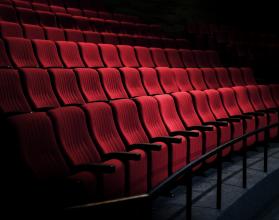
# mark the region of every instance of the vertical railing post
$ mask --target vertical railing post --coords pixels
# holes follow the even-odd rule
[[[265,141],[266,143],[264,145],[264,172],[268,172],[268,149],[269,145],[268,144],[270,132],[269,133],[270,129],[266,129],[268,130],[265,130]]]
[[[217,209],[221,209],[222,197],[222,151],[220,151],[222,150],[218,151],[217,156],[217,192],[216,207]]]
[[[186,179],[187,177],[186,182],[186,220],[191,220],[192,218],[192,174],[191,172],[193,171],[189,171],[188,173],[187,171]]]
[[[243,150],[242,154],[243,152],[243,162],[242,173],[243,171],[242,178],[242,184],[243,188],[246,188],[247,186],[247,138],[245,138],[244,143]]]

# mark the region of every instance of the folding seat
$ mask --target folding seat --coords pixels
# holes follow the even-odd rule
[[[203,71],[204,80],[207,86],[207,88],[214,89],[220,88],[221,86],[218,81],[216,73],[214,69],[212,68],[201,68],[202,73]]]
[[[278,122],[278,111],[266,108],[263,101],[262,100],[260,92],[257,86],[253,85],[247,85],[246,88],[248,92],[249,97],[252,105],[256,111],[257,112],[259,112],[264,113],[264,114],[267,118],[267,123],[269,124],[273,124]],[[269,130],[269,136],[271,139],[276,137],[278,134],[278,128],[276,127]]]
[[[206,52],[201,50],[192,50],[192,52],[195,58],[196,62],[199,68],[200,67],[211,67],[211,65],[208,59]]]
[[[279,85],[277,84],[273,84],[269,86],[273,97],[275,102],[277,106],[278,108],[279,106],[279,91],[278,93],[279,89]]]
[[[151,68],[144,67],[140,68],[139,69],[141,75],[142,81],[148,95],[153,95],[162,94],[164,93],[160,84],[159,81],[157,74],[155,69]]]
[[[107,98],[103,88],[102,87],[100,79],[99,74],[95,69],[87,68],[76,68],[75,70],[78,81],[79,82],[79,86],[84,97],[86,101],[87,102],[102,101],[107,100]]]
[[[57,96],[62,105],[77,105],[84,104],[84,101],[79,89],[75,75],[75,74],[72,69],[68,69],[51,68],[49,71],[53,84]]]
[[[25,167],[28,172],[33,179],[32,186],[35,185],[38,190],[31,189],[27,188],[30,197],[35,196],[30,193],[30,191],[35,194],[40,194],[40,199],[50,201],[56,204],[60,203],[77,204],[81,202],[93,201],[97,199],[97,192],[101,189],[97,189],[97,181],[93,171],[94,166],[91,162],[92,168],[91,172],[81,169],[77,172],[71,171],[71,170],[63,156],[56,140],[52,124],[46,113],[40,112],[38,113],[26,114],[14,116],[9,118],[8,121],[16,141],[16,148],[19,153],[23,167]],[[98,166],[103,168],[104,172],[113,163],[103,164],[99,163]],[[116,171],[114,173],[105,175],[112,175],[116,179],[120,176],[122,176],[122,172]],[[121,187],[116,189],[118,190],[122,189]],[[76,195],[78,191],[80,195]],[[95,162],[100,162],[96,160]]]
[[[102,38],[102,42],[106,44],[111,44],[115,45],[119,44],[119,41],[117,35],[114,33],[101,33]]]
[[[32,9],[32,6],[30,2],[26,1],[16,0],[14,0],[12,1],[15,7],[18,8],[18,7],[23,8]]]
[[[22,8],[17,8],[17,12],[19,13],[20,20],[22,24],[32,24],[37,25],[39,24],[39,20],[37,19],[37,15],[32,9]]]
[[[61,41],[57,41],[56,44],[59,50],[62,60],[64,64],[67,68],[73,68],[84,67],[84,64],[80,56],[78,45],[74,42]]]
[[[67,12],[73,16],[82,16],[83,15],[82,10],[81,10],[78,8],[67,8]]]
[[[47,5],[49,4],[48,0],[33,0],[33,2],[38,3],[44,4]]]
[[[64,7],[64,1],[56,0],[48,0],[49,4],[51,5]]]
[[[64,30],[60,28],[52,27],[44,27],[46,38],[46,39],[51,40],[57,41],[61,41],[65,40]]]
[[[7,49],[6,51],[5,45],[2,39],[0,39],[0,68],[4,68],[3,67],[7,68],[11,68],[11,63],[7,54]]]
[[[91,31],[83,31],[83,35],[84,37],[86,42],[97,43],[102,43],[102,41],[100,33]]]
[[[163,48],[164,46],[163,47],[163,42],[161,38],[157,36],[147,36],[150,46],[157,48]]]
[[[169,67],[169,62],[168,64],[167,58],[165,54],[163,49],[159,48],[150,48],[150,51],[152,55],[154,62],[157,67]]]
[[[74,20],[71,15],[62,13],[56,13],[56,17],[58,21],[59,25],[59,27],[67,29],[74,29],[76,28],[76,24],[75,24]]]
[[[148,37],[146,36],[138,35],[134,35],[135,43],[135,45],[139,46],[148,47],[152,46],[150,43],[150,41]]]
[[[66,37],[67,40],[69,41],[80,42],[84,42],[85,40],[83,34],[80,30],[68,29],[64,29]]]
[[[171,68],[172,71],[175,75],[177,87],[178,87],[180,91],[184,92],[193,90],[194,89],[191,83],[190,82],[187,70],[182,68]]]
[[[162,37],[163,45],[164,43],[164,48],[177,48],[177,43],[175,39],[168,38],[166,37]]]
[[[122,62],[125,67],[139,67],[139,63],[138,63],[134,49],[132,46],[124,45],[119,45],[117,46],[119,53],[120,57]]]
[[[248,67],[241,67],[240,69],[242,72],[244,81],[246,85],[256,85],[257,83],[254,76],[254,72],[253,72],[252,68]]]
[[[104,11],[98,11],[98,17],[105,19],[112,19],[112,14],[108,12]]]
[[[270,90],[270,87],[266,85],[257,85],[257,86],[260,91],[260,95],[261,93],[262,100],[264,104],[267,109],[272,109],[277,110],[278,108],[278,107],[275,102],[275,101],[272,96],[272,94]]]
[[[98,15],[97,11],[91,10],[83,9],[83,13],[85,16],[90,18],[93,17],[95,18],[99,16]]]
[[[23,68],[21,69],[25,87],[25,91],[26,91],[34,109],[39,110],[45,110],[47,109],[59,107],[59,104],[53,91],[49,75],[47,71],[48,70],[37,68]]]
[[[35,47],[36,54],[38,58],[40,65],[44,68],[62,68],[63,66],[62,62],[60,59],[56,46],[54,42],[49,40],[33,40],[33,44]]]
[[[22,26],[26,37],[28,39],[45,39],[44,32],[43,28],[38,25],[23,24]]]
[[[54,5],[50,5],[50,8],[52,12],[57,13],[65,13],[66,15],[67,12],[65,8],[63,7],[58,6]]]
[[[235,67],[229,67],[228,69],[230,73],[232,81],[235,86],[241,86],[245,85],[244,79],[243,79],[241,70],[239,68]]]
[[[174,49],[166,48],[165,51],[167,55],[168,61],[171,67],[176,68],[184,68],[184,66],[183,62],[180,57],[178,50]]]
[[[80,49],[80,53],[86,66],[91,68],[94,67],[104,67],[104,65],[100,55],[99,50],[97,45],[93,43],[85,43],[82,42],[78,43]]]
[[[98,152],[96,147],[91,138],[89,133],[84,112],[78,107],[63,107],[65,108],[60,108],[49,111],[49,114],[53,123],[56,134],[58,139],[61,144],[61,147],[72,168],[74,169],[80,167],[80,169],[85,168],[92,165],[92,171],[94,171],[94,164],[102,164],[112,166],[116,171],[110,174],[105,174],[104,172],[98,173],[100,176],[100,182],[99,186],[105,191],[102,192],[105,199],[112,197],[124,196],[125,192],[125,169],[123,163],[119,160],[112,158],[101,162],[101,158]]]
[[[39,3],[34,3],[33,1],[32,5],[33,9],[37,11],[48,11],[49,12],[50,11],[50,7],[48,5]]]
[[[155,63],[154,65],[151,55],[151,54],[148,48],[144,47],[136,46],[134,47],[136,52],[137,56],[139,62],[142,67],[155,67]]]
[[[24,113],[31,112],[31,109],[24,95],[20,80],[19,74],[17,70],[11,69],[0,69],[0,113],[3,114]]]
[[[192,95],[195,105],[195,107],[196,111],[200,118],[203,124],[207,125],[211,125],[217,128],[217,135],[218,145],[223,144],[227,142],[232,138],[231,125],[226,121],[217,120],[213,114],[210,108],[207,97],[205,92],[196,90],[194,90],[189,93]],[[223,155],[226,156],[230,153],[231,150],[232,149],[228,148],[223,150]]]
[[[148,166],[146,153],[140,149],[129,149],[129,147],[126,147],[121,138],[118,132],[118,130],[115,124],[112,110],[108,103],[100,102],[96,102],[85,105],[84,108],[87,114],[88,118],[91,135],[97,143],[100,150],[104,158],[110,158],[116,155],[121,159],[125,166],[126,175],[126,179],[127,183],[126,188],[128,195],[135,195],[143,193],[147,191],[147,174]]]
[[[80,30],[87,31],[91,31],[92,29],[90,25],[90,23],[87,17],[79,16],[73,16],[73,18],[75,21],[77,25],[77,26]]]
[[[168,177],[168,152],[167,145],[162,142],[154,142],[150,143],[149,139],[141,124],[137,107],[134,101],[127,99],[123,99],[121,100],[114,100],[110,102],[110,103],[115,114],[117,127],[122,136],[125,143],[132,148],[141,148],[146,152],[148,161],[150,161],[150,166],[148,170],[148,189],[155,187]]]
[[[233,85],[232,81],[230,77],[230,75],[227,69],[222,67],[221,67],[214,68],[215,71],[219,82],[222,87],[233,87]]]
[[[210,64],[211,67],[219,67],[224,66],[221,63],[219,55],[217,52],[218,51],[212,50],[208,50],[204,52],[207,54],[208,60]]]
[[[125,90],[124,86],[122,82],[121,76],[118,70],[114,68],[99,68],[98,71],[100,74],[102,81],[103,86],[109,99],[115,99],[124,98],[128,98],[128,96]]]
[[[107,27],[105,25],[105,20],[100,18],[89,18],[89,21],[93,30],[97,32],[106,32]]]
[[[23,37],[23,33],[21,28],[19,24],[17,23],[2,21],[0,21],[0,33],[1,37],[5,38],[8,37]]]
[[[122,31],[122,27],[120,23],[119,22],[119,21],[114,20],[110,20],[106,19],[105,22],[105,26],[107,27],[107,31],[111,32],[112,33],[121,33]]]
[[[135,40],[134,36],[129,34],[124,34],[120,33],[119,32],[118,37],[120,44],[125,45],[135,45]]]
[[[210,108],[211,109],[213,114],[217,120],[227,121],[230,123],[232,131],[232,138],[236,138],[242,136],[244,133],[244,124],[242,120],[237,118],[231,118],[228,114],[223,105],[221,97],[219,92],[217,91],[219,90],[210,89],[204,91],[207,95]],[[238,151],[242,149],[243,145],[243,141],[240,141],[233,145],[233,149],[234,151]]]
[[[202,71],[198,68],[187,68],[188,75],[191,83],[194,88],[198,90],[203,90],[207,89],[207,86],[204,80]]]
[[[99,47],[101,51],[102,57],[104,62],[107,67],[122,67],[122,64],[119,57],[117,49],[114,45],[108,44],[99,44]]]
[[[125,86],[129,97],[134,97],[147,95],[142,83],[139,71],[135,68],[124,67],[119,69],[121,73],[123,80]]]
[[[240,108],[233,90],[232,88],[221,88],[217,91],[220,92],[223,103],[226,110],[230,117],[235,118],[241,118],[244,124],[244,133],[246,133],[251,132],[256,130],[256,125],[255,118],[251,116],[243,114]],[[256,141],[256,135],[254,135],[249,137],[248,137],[246,141],[246,146],[252,146]]]
[[[190,41],[189,43],[189,40],[182,38],[177,38],[179,39],[175,39],[177,47],[178,48],[186,48],[184,49],[189,48],[191,47]]]
[[[10,56],[12,60],[16,67],[38,67],[38,64],[35,56],[33,50],[31,41],[27,39],[20,38],[16,38],[10,37],[11,38],[6,38],[7,45],[10,53]]]
[[[187,49],[179,49],[180,54],[183,62],[186,67],[190,68],[194,67],[198,67],[198,66],[194,58],[194,56],[191,50]]]
[[[15,9],[12,6],[8,5],[0,4],[0,21],[5,21],[14,22],[18,22],[18,21]]]
[[[153,142],[153,141],[162,142],[166,143],[168,147],[169,165],[170,163],[169,170],[169,174],[171,174],[182,168],[186,165],[187,161],[187,153],[188,155],[187,146],[187,142],[186,138],[180,135],[173,135],[169,132],[167,130],[162,120],[160,113],[159,106],[157,101],[154,97],[148,96],[143,96],[135,98],[142,123],[148,136],[150,141]]]
[[[40,25],[44,27],[56,27],[58,26],[57,23],[55,15],[53,13],[45,11],[37,11],[38,17],[39,17]]]
[[[154,96],[158,102],[159,104],[160,112],[163,120],[169,133],[172,134],[180,135],[186,138],[187,140],[187,147],[188,151],[187,158],[187,162],[193,161],[202,155],[202,147],[203,145],[202,134],[199,132],[188,131],[183,124],[177,112],[176,107],[174,100],[172,96],[167,94],[163,94],[165,95],[158,95]]]
[[[170,68],[166,67],[157,67],[156,69],[157,71],[159,80],[162,87],[164,91],[164,93],[169,93],[178,92],[179,90],[179,89],[176,82],[176,76],[174,72]]]

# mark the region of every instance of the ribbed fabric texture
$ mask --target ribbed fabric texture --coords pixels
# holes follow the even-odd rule
[[[234,85],[239,86],[244,86],[245,84],[242,74],[241,70],[239,68],[233,67],[229,67],[228,69],[230,73],[232,79],[232,83],[233,81]]]
[[[122,67],[122,65],[120,59],[118,55],[117,49],[114,45],[104,44],[99,44],[99,45],[103,59],[104,62],[107,67]]]
[[[19,24],[10,22],[2,21],[0,21],[0,26],[1,36],[4,37],[19,37],[23,38],[23,33],[21,28]]]
[[[0,67],[6,67],[11,66],[11,63],[6,52],[3,40],[1,38],[0,40]]]
[[[189,79],[188,73],[186,69],[178,68],[171,68],[172,72],[174,72],[176,78],[176,82],[179,89],[179,90],[183,92],[193,90],[193,87]]]
[[[42,28],[41,27],[37,25],[23,24],[23,26],[26,38],[31,39],[45,39],[44,32]]]
[[[216,72],[217,77],[222,87],[233,87],[233,84],[230,78],[229,72],[228,72],[226,68],[220,67],[216,68],[214,68]]]
[[[133,47],[131,46],[123,45],[119,45],[117,46],[119,51],[122,62],[125,67],[139,67],[139,64],[136,58],[136,55]]]
[[[98,48],[96,44],[92,43],[79,43],[81,54],[82,57],[84,61],[88,68],[89,67],[104,67],[104,65],[100,56]]]
[[[159,81],[157,75],[156,70],[152,68],[139,68],[143,82],[143,84],[149,96],[150,95],[163,94],[163,91],[159,83]]]
[[[176,83],[176,79],[175,74],[170,68],[166,67],[157,67],[156,69],[157,71],[159,80],[163,89],[165,93],[169,93],[178,92],[179,90],[179,89]]]
[[[193,67],[197,67],[197,64],[194,58],[194,56],[191,50],[187,49],[179,49],[179,51],[181,55],[181,57],[185,66],[189,68]]]
[[[135,46],[135,48],[134,46],[137,56],[139,62],[142,67],[155,67],[155,63],[154,65],[151,55],[151,54],[148,48],[144,47]]]
[[[168,60],[172,68],[173,67],[180,68],[184,68],[184,66],[183,61],[182,61],[178,52],[176,49],[172,49],[168,48],[166,49],[165,50],[165,51],[167,55]]]
[[[151,53],[154,61],[155,65],[159,67],[169,67],[169,62],[168,64],[167,58],[165,54],[163,49],[159,48],[150,48]]]
[[[191,83],[195,89],[199,90],[203,90],[207,89],[207,85],[206,85],[204,80],[203,77],[202,71],[198,68],[187,68],[187,70]]]
[[[213,70],[215,69],[209,68],[201,68],[201,70],[203,73],[204,79],[206,84],[208,88],[215,89],[222,87],[220,86],[216,75],[216,72]]]

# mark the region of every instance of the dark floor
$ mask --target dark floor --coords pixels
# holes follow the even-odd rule
[[[264,212],[257,220],[279,220],[279,198],[273,202],[272,203],[270,206],[268,206]]]
[[[233,162],[223,162],[223,168],[222,207],[221,211],[215,208],[216,200],[216,169],[208,169],[203,176],[197,176],[193,178],[193,197],[192,220],[199,220],[229,219],[228,215],[223,217],[224,212],[232,206],[237,201],[258,183],[265,179],[270,174],[274,171],[279,169],[279,143],[271,144],[269,151],[269,158],[268,163],[269,171],[267,174],[263,172],[263,147],[258,147],[256,151],[251,151],[248,155],[247,186],[246,190],[242,188],[242,162],[241,157],[233,157]],[[153,204],[153,220],[175,220],[186,219],[185,203],[186,197],[186,191],[185,186],[180,185],[171,192],[176,196],[172,198],[168,197],[160,197],[155,200]],[[269,206],[270,210],[267,214],[263,214],[263,216],[260,220],[279,220],[279,201]]]

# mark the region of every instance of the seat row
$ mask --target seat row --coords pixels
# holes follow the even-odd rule
[[[143,96],[132,99],[113,100],[109,103],[105,102],[96,102],[85,104],[80,107],[71,106],[52,109],[47,112],[29,113],[9,117],[7,121],[14,133],[26,170],[31,171],[35,179],[42,181],[46,180],[54,182],[54,186],[64,187],[62,184],[70,186],[76,190],[60,190],[55,196],[68,192],[67,198],[74,202],[85,202],[139,194],[144,193],[158,185],[169,176],[179,170],[192,161],[221,144],[246,133],[278,121],[278,108],[268,107],[256,96],[250,101],[246,93],[246,87],[237,87],[233,88],[222,88],[215,90],[181,92],[152,96]],[[232,146],[221,153],[225,157],[244,148],[250,148],[256,143],[263,142],[278,136],[278,128],[271,128],[267,136],[262,132]],[[205,162],[209,164],[216,160],[214,155]],[[271,96],[267,96],[268,99],[263,101],[273,103]],[[76,184],[65,184],[72,181]],[[257,92],[252,85],[251,90]],[[74,192],[79,192],[78,194],[70,195]],[[59,179],[63,183],[58,184]],[[49,193],[55,193],[51,189]]]
[[[7,37],[15,37],[31,39],[44,39],[53,40],[81,42],[104,43],[114,44],[133,45],[152,47],[173,48],[190,48],[189,42],[185,39],[176,39],[164,37],[150,36],[139,35],[123,34],[110,33],[106,32],[98,32],[90,30],[86,30],[66,29],[54,27],[42,27],[38,25],[25,24],[21,25],[14,23],[10,22],[0,21],[0,36],[4,38]]]
[[[140,19],[135,16],[134,16],[118,13],[111,13],[107,11],[103,10],[99,10],[91,9],[89,9],[93,7],[87,7],[83,8],[79,7],[79,2],[81,1],[73,1],[70,3],[76,3],[72,5],[68,5],[64,6],[63,1],[61,1],[53,3],[47,3],[47,1],[32,1],[34,2],[29,1],[15,0],[10,1],[8,0],[4,0],[6,1],[1,1],[1,4],[3,4],[15,7],[25,8],[43,11],[48,11],[57,12],[68,13],[72,15],[91,17],[98,17],[106,19],[112,19],[122,21],[129,21],[138,22],[139,20]]]
[[[103,31],[119,33],[140,34],[145,34],[161,36],[162,34],[161,25],[152,24],[134,23],[125,21],[121,21],[106,19],[82,16],[78,15],[74,16],[63,12],[51,12],[38,10],[38,11],[26,8],[17,7],[16,10],[11,6],[5,5],[0,4],[0,20],[17,23],[26,24],[39,25],[49,27],[58,27],[71,29],[90,30],[105,32]]]

